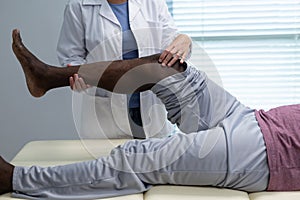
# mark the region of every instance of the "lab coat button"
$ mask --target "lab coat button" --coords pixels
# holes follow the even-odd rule
[[[116,28],[114,31],[115,34],[118,34],[119,32],[118,28],[117,30]]]

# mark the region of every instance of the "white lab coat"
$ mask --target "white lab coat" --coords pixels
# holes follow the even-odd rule
[[[122,58],[122,31],[121,26],[118,21],[106,0],[70,0],[66,6],[64,16],[64,20],[57,48],[58,56],[60,63],[65,66],[68,64],[75,65],[99,61],[117,60]],[[127,96],[120,94],[113,94],[105,90],[92,88],[89,92],[90,94],[94,92],[98,95],[83,95],[81,100],[75,100],[72,102],[79,102],[83,104],[79,111],[77,103],[74,104],[75,116],[75,121],[81,137],[87,138],[127,138],[132,136],[128,119],[127,108]],[[139,51],[139,57],[145,56],[161,52],[172,42],[179,33],[168,11],[167,6],[164,0],[128,0],[129,4],[129,20],[131,28],[136,40]],[[176,126],[172,125],[167,119],[165,108],[159,99],[150,91],[141,92],[141,115],[145,133],[147,137],[163,137],[172,134],[176,130]]]

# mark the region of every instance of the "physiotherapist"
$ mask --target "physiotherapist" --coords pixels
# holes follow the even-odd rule
[[[63,66],[72,66],[101,61],[133,59],[146,56],[157,53],[162,53],[160,60],[165,66],[171,66],[177,59],[181,59],[182,62],[190,56],[192,43],[190,38],[184,34],[180,34],[168,10],[165,0],[69,0],[64,11],[64,19],[57,48],[57,52],[59,61]],[[86,85],[82,78],[76,75],[70,78],[70,85],[73,90],[82,91],[82,106],[80,112],[80,119],[79,132],[82,137],[93,138],[133,138],[140,139],[154,137],[165,137],[178,132],[178,127],[167,120],[167,114],[164,106],[158,98],[150,91],[139,93],[135,93],[131,95],[115,94],[100,88],[94,88]]]

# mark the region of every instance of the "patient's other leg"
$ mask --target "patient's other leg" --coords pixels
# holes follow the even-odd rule
[[[97,86],[113,92],[122,93],[131,93],[135,91],[142,91],[150,89],[153,85],[162,79],[176,73],[184,71],[186,67],[186,63],[182,64],[179,61],[174,64],[172,68],[163,68],[160,63],[158,63],[159,54],[137,59],[129,60],[122,60],[110,62],[98,62],[80,66],[68,67],[57,67],[49,65],[41,61],[26,48],[22,41],[18,30],[14,30],[12,34],[13,40],[12,48],[23,69],[25,75],[28,88],[31,94],[36,97],[42,96],[49,90],[55,88],[69,86],[69,77],[70,77],[77,73],[90,85]],[[124,82],[122,87],[115,91],[115,87],[118,82],[125,74],[128,81]],[[137,87],[135,83],[144,78],[151,80],[151,83]],[[135,70],[135,73],[127,73],[135,68],[140,67],[143,70]]]
[[[12,181],[14,166],[8,163],[0,156],[0,194],[9,193],[7,192],[12,192]]]

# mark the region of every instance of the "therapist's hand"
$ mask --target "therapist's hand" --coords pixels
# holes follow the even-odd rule
[[[163,66],[166,66],[171,67],[179,58],[181,63],[183,63],[185,60],[190,51],[191,44],[192,42],[189,36],[188,36],[184,34],[179,34],[175,39],[162,53],[159,59],[159,62],[161,62]]]
[[[91,87],[91,86],[85,83],[83,79],[84,78],[79,77],[79,75],[77,74],[75,74],[69,78],[70,86],[72,90],[79,92],[85,91],[87,89]]]

